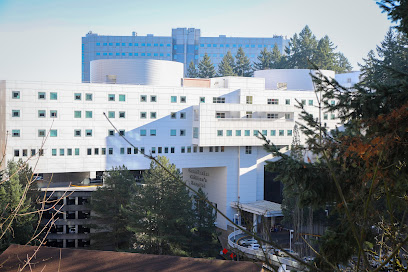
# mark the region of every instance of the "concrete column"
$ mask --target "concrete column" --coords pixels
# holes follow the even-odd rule
[[[257,214],[253,214],[253,232],[256,233],[257,233],[257,224],[258,224],[257,220],[258,216]]]

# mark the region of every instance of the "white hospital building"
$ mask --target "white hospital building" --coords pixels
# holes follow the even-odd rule
[[[292,143],[295,123],[299,118],[300,109],[296,108],[296,99],[305,105],[307,110],[318,116],[317,102],[309,70],[272,70],[256,71],[253,78],[237,77],[225,77],[206,79],[183,79],[183,63],[161,60],[143,59],[108,59],[91,61],[91,83],[61,83],[10,81],[0,81],[0,152],[6,154],[6,160],[28,159],[35,172],[43,175],[45,180],[53,173],[53,183],[69,182],[77,184],[88,178],[93,179],[115,166],[124,165],[136,173],[149,168],[150,161],[141,154],[164,155],[182,171],[184,179],[196,188],[201,187],[222,212],[232,219],[237,212],[234,203],[242,203],[247,211],[253,213],[256,221],[262,210],[274,206],[264,200],[264,171],[265,161],[272,158],[261,146],[265,143],[256,136],[259,131],[277,146],[288,146]],[[340,123],[335,114],[323,113],[322,118],[328,127],[333,128]],[[133,148],[117,134],[105,117],[104,112],[120,131],[137,149]],[[228,229],[228,222],[218,215],[217,226],[223,229]],[[334,71],[322,71],[326,76],[335,77]],[[279,211],[266,211],[271,216],[279,215]],[[304,142],[304,135],[300,134],[300,141]]]

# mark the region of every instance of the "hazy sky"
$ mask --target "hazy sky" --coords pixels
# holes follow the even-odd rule
[[[237,37],[270,37],[275,34],[290,37],[302,30],[307,24],[318,39],[327,34],[340,51],[349,59],[355,70],[359,68],[356,64],[382,41],[391,23],[373,0],[219,0],[196,1],[192,0],[185,1],[173,0],[67,0],[0,0],[0,79],[72,82],[81,82],[81,37],[91,30],[96,33],[106,35],[131,35],[132,30],[143,36],[150,33],[159,36],[171,36],[171,28],[182,27],[190,27],[201,28],[201,36],[217,36],[221,34]]]

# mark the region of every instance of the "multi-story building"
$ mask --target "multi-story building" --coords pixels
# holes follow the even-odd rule
[[[169,60],[175,61],[183,63],[185,71],[192,60],[196,66],[206,53],[210,56],[216,68],[228,51],[235,55],[239,47],[242,47],[249,58],[251,62],[256,62],[260,52],[265,48],[271,51],[276,43],[281,53],[288,44],[289,40],[282,36],[265,37],[261,38],[237,37],[228,37],[225,35],[219,35],[219,37],[201,37],[201,33],[200,29],[190,28],[177,28],[172,30],[172,36],[154,36],[152,33],[145,36],[137,36],[136,32],[132,32],[132,36],[113,36],[99,35],[90,31],[86,36],[82,38],[82,82],[90,82],[90,65],[91,61],[101,59],[146,59]]]
[[[99,60],[92,64],[93,70],[92,78],[98,79],[100,83],[79,83],[75,84],[15,81],[0,81],[0,154],[6,153],[6,160],[24,159],[28,161],[36,173],[41,173],[45,181],[50,179],[53,173],[53,181],[77,184],[84,180],[96,179],[107,169],[123,164],[137,175],[149,167],[150,162],[142,153],[165,156],[181,170],[186,181],[197,188],[201,187],[208,195],[209,200],[216,204],[219,210],[232,219],[237,212],[236,202],[245,204],[247,211],[254,214],[254,222],[258,222],[261,216],[276,216],[280,212],[268,213],[268,203],[264,201],[264,162],[273,157],[263,149],[264,142],[256,136],[261,133],[274,144],[282,147],[291,145],[293,139],[295,122],[299,120],[300,110],[295,107],[297,99],[312,113],[319,117],[316,97],[312,87],[309,70],[270,70],[255,74],[254,78],[236,77],[227,77],[208,79],[182,79],[183,68],[181,63],[155,60]],[[173,65],[174,72],[165,80],[157,80],[160,68],[152,69],[148,67]],[[147,73],[144,77],[135,77],[131,83],[122,73],[136,71],[141,65]],[[323,113],[322,118],[328,127],[334,128],[339,122],[335,114]],[[80,223],[67,223],[60,231],[66,235],[78,233]],[[219,215],[217,219],[218,228],[228,229],[228,221]],[[135,147],[129,145],[108,122],[104,114]],[[84,195],[76,195],[73,203],[82,202],[78,197],[88,197]],[[75,209],[74,219],[78,219],[80,209]],[[334,77],[334,72],[323,71],[326,75]],[[71,243],[78,244],[82,242],[67,238]],[[123,65],[134,68],[128,69],[120,69]],[[115,78],[116,84],[106,84]],[[304,142],[304,135],[300,134],[300,140]]]

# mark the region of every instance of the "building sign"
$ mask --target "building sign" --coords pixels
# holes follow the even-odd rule
[[[190,184],[196,186],[200,188],[206,188],[207,180],[206,176],[207,177],[209,177],[209,173],[203,170],[197,169],[188,169],[190,181]]]

